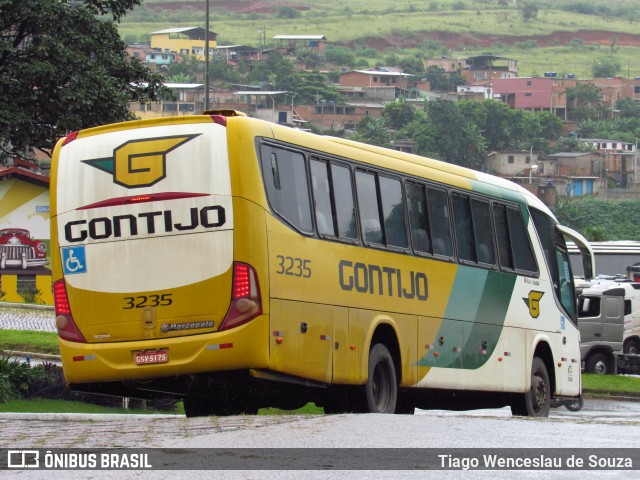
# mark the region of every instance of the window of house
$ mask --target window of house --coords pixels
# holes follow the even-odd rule
[[[531,81],[527,81],[527,86],[532,86],[532,82]]]
[[[513,155],[509,155],[508,158],[508,162],[509,164],[513,164],[515,160],[515,159]]]
[[[532,93],[528,92],[526,92],[524,96],[527,97],[531,97],[532,95]]]

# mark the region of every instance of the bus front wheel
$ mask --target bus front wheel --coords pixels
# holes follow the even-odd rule
[[[534,357],[532,362],[531,379],[531,388],[524,394],[518,397],[511,406],[512,414],[519,416],[546,417],[549,415],[551,399],[551,387],[547,369],[543,360],[538,357]]]
[[[368,379],[365,387],[367,411],[373,413],[395,413],[398,394],[398,386],[395,368],[393,359],[386,346],[382,344],[378,343],[372,347],[369,355],[368,374]]]

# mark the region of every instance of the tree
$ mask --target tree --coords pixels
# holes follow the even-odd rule
[[[537,2],[529,0],[522,2],[519,6],[520,14],[524,22],[528,22],[536,19],[539,11],[539,7]]]
[[[415,108],[408,104],[402,99],[389,103],[383,108],[383,117],[391,129],[398,130],[411,123],[416,117],[416,112]]]
[[[620,72],[621,68],[621,63],[616,58],[611,56],[607,56],[595,61],[592,67],[592,71],[594,78],[609,78],[614,77]]]
[[[153,73],[138,59],[127,60],[126,46],[119,36],[115,23],[142,0],[88,0],[84,2],[64,2],[56,0],[0,0],[0,147],[5,154],[27,154],[33,147],[49,153],[57,139],[71,131],[132,118],[128,102],[154,100],[167,91],[162,85],[162,76]]]
[[[367,116],[361,121],[359,123],[357,127],[357,133],[352,136],[351,139],[357,141],[373,145],[391,148],[391,134],[383,118],[375,119]]]
[[[603,105],[602,101],[601,88],[594,84],[590,83],[580,83],[572,87],[568,87],[566,91],[568,112],[571,119],[578,122],[584,120],[601,118],[603,114]]]
[[[449,92],[451,87],[450,81],[447,75],[439,67],[431,65],[427,68],[425,77],[429,81],[431,90],[436,91],[442,91]]]

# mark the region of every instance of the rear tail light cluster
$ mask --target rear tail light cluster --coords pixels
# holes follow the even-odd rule
[[[77,342],[86,343],[86,340],[78,328],[71,314],[71,311],[64,280],[58,280],[53,285],[56,319],[56,325],[60,338],[70,341]]]
[[[221,331],[236,327],[248,322],[253,319],[262,314],[262,309],[260,291],[257,274],[251,265],[235,262],[233,269],[233,279],[231,304],[219,330]]]

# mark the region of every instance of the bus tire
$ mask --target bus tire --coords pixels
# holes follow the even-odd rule
[[[369,356],[368,371],[368,379],[365,386],[366,410],[371,413],[395,413],[398,393],[398,384],[393,359],[386,346],[382,344],[378,343],[371,348]]]
[[[544,417],[548,417],[550,409],[551,399],[551,386],[546,366],[543,360],[539,357],[533,357],[531,373],[531,387],[529,391],[515,399],[511,406],[512,414],[519,416]]]
[[[612,374],[613,371],[610,360],[606,354],[600,352],[596,352],[588,357],[585,363],[585,370],[587,373],[602,374]]]

